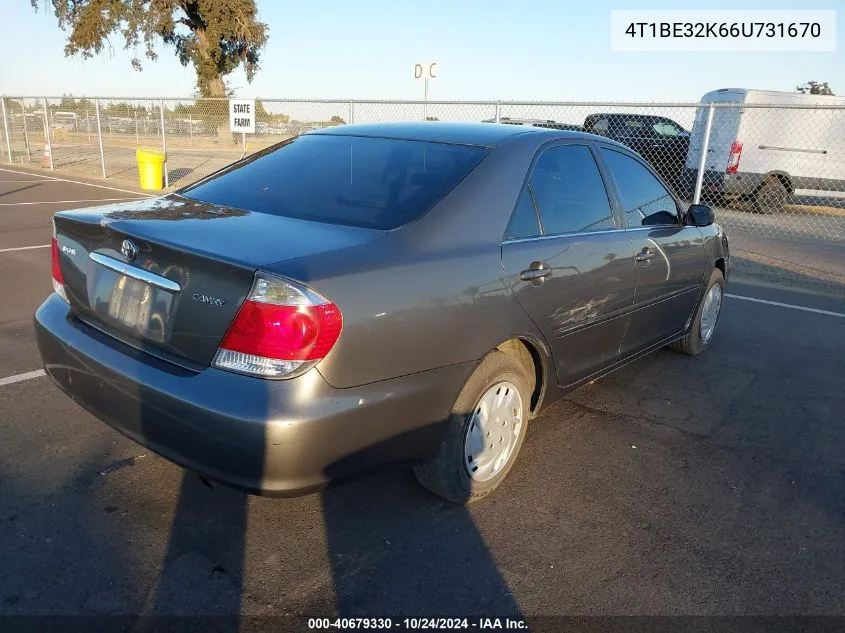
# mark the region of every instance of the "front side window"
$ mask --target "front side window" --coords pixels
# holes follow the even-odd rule
[[[661,137],[675,137],[684,135],[684,131],[670,122],[666,121],[657,121],[652,126],[655,135]]]
[[[179,192],[181,196],[215,204],[256,212],[327,223],[390,230],[420,217],[478,165],[488,152],[486,148],[409,140],[325,134],[308,134],[283,143],[234,165],[209,178]]]
[[[620,152],[601,147],[600,153],[619,190],[628,227],[677,224],[677,207],[673,197],[651,172],[636,160]]]
[[[568,145],[547,149],[535,163],[530,182],[544,231],[546,235],[586,232],[615,228],[605,187],[600,173],[590,149],[583,145]]]

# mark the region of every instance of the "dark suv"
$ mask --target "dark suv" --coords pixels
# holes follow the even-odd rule
[[[689,146],[689,132],[672,120],[664,117],[648,115],[614,113],[610,114],[600,113],[586,117],[583,127],[583,131],[611,138],[629,147],[638,153],[653,166],[658,173],[674,188],[678,191]]]

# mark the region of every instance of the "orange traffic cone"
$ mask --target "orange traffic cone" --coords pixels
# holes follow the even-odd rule
[[[45,143],[44,152],[42,157],[41,166],[45,168],[51,168],[51,157],[49,144]]]

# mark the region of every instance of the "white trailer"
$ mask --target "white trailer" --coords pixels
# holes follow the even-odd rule
[[[710,199],[720,197],[728,201],[736,199],[752,200],[759,212],[775,212],[783,210],[791,196],[813,196],[836,197],[845,195],[845,109],[815,108],[811,106],[845,106],[845,97],[744,89],[721,89],[706,93],[700,101],[691,133],[690,145],[686,160],[686,182],[689,188],[695,180],[700,161],[710,104],[734,104],[727,107],[714,107],[705,165],[702,197]],[[759,105],[786,106],[766,108]]]

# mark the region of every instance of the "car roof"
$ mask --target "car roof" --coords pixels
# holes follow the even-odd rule
[[[586,119],[607,118],[634,119],[661,119],[672,120],[660,115],[650,114],[620,113],[596,113],[587,116]]]
[[[542,128],[479,122],[403,122],[352,124],[311,131],[307,134],[361,136],[434,142],[492,147],[501,143],[507,139],[518,135],[529,134],[543,135],[547,138],[582,137],[593,137],[583,133]]]

